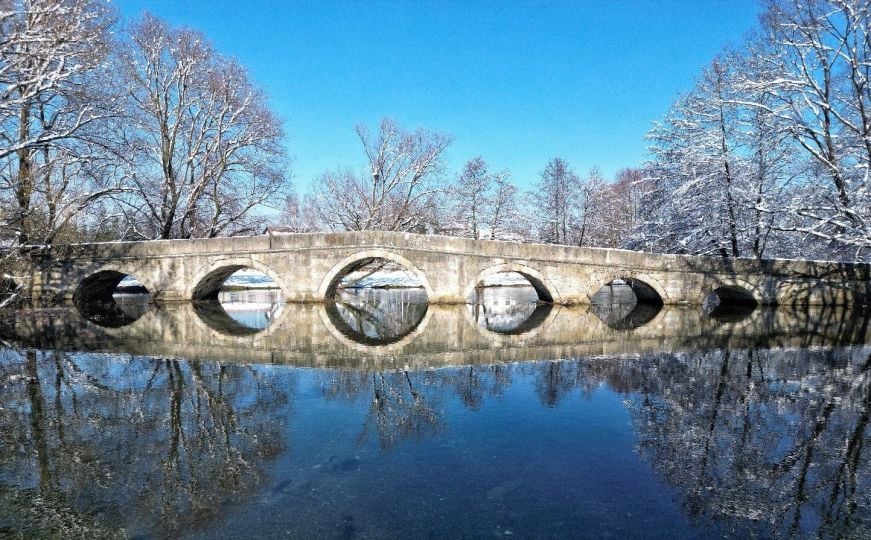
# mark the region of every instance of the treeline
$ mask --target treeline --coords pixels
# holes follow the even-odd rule
[[[606,180],[595,167],[581,175],[566,160],[556,157],[545,163],[537,179],[520,179],[530,189],[520,190],[509,172],[472,155],[460,171],[446,171],[445,154],[452,137],[422,128],[409,130],[386,118],[375,130],[358,125],[361,162],[320,174],[303,197],[294,194],[289,184],[282,126],[240,64],[215,52],[198,31],[173,28],[148,14],[119,33],[116,15],[97,0],[8,0],[0,5],[0,236],[5,245],[100,240],[205,237],[261,233],[267,224],[295,231],[332,230],[388,230],[722,256],[869,259],[869,167],[871,163],[871,39],[868,32],[871,6],[867,0],[770,1],[757,29],[740,47],[724,51],[701,73],[692,91],[680,97],[649,133],[649,161]],[[284,203],[279,217],[266,209]]]
[[[628,241],[638,219],[641,192],[638,187],[645,182],[641,169],[624,169],[613,182],[606,181],[595,167],[582,177],[563,158],[552,158],[530,190],[518,189],[507,169],[495,170],[480,156],[471,158],[453,178],[445,170],[443,159],[451,140],[449,136],[419,128],[413,131],[405,130],[390,119],[384,119],[373,136],[364,125],[357,129],[366,163],[358,172],[351,167],[325,173],[316,180],[316,191],[305,197],[287,196],[280,222],[284,229],[296,232],[358,230],[386,230],[449,235],[480,239],[531,241],[588,246],[620,247]]]
[[[375,138],[359,127],[368,169],[362,176],[349,170],[327,173],[318,180],[319,190],[307,201],[289,197],[283,221],[295,230],[392,229],[466,236],[736,257],[798,257],[867,260],[870,245],[869,166],[871,159],[871,69],[869,25],[871,3],[863,0],[804,1],[786,0],[769,3],[758,28],[740,48],[724,51],[704,69],[692,90],[679,98],[648,134],[650,160],[638,169],[626,169],[607,182],[595,168],[582,177],[562,158],[551,159],[526,194],[511,183],[508,171],[492,171],[481,158],[472,158],[451,183],[438,186],[440,155],[451,139],[423,129],[408,133],[386,119]]]

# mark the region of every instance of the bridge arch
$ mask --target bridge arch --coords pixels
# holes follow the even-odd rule
[[[425,274],[406,258],[392,252],[382,249],[369,249],[349,255],[333,266],[321,282],[316,298],[323,300],[332,300],[335,296],[336,288],[343,278],[350,273],[362,262],[374,259],[384,259],[401,265],[418,279],[425,291],[429,300],[435,298],[433,290]]]
[[[144,277],[145,272],[138,272],[134,269],[128,268],[122,265],[108,264],[81,272],[77,277],[72,297],[74,301],[98,299],[104,299],[111,296],[113,291],[124,278],[129,276],[135,278],[148,292],[153,297],[157,295],[157,288]]]
[[[111,264],[81,272],[78,276],[72,297],[72,301],[78,311],[86,320],[106,328],[118,328],[129,325],[140,319],[145,313],[156,292],[156,288],[145,280],[142,275],[123,266]],[[128,276],[133,277],[144,287],[147,297],[137,295],[120,300],[116,299],[114,295],[119,284]]]
[[[765,303],[759,288],[747,281],[739,278],[733,278],[726,280],[718,280],[700,292],[699,304],[703,305],[707,302],[711,295],[715,295],[723,304],[740,305],[761,305]]]
[[[511,262],[491,266],[481,271],[472,282],[468,284],[466,288],[463,292],[463,297],[467,299],[473,294],[476,287],[488,277],[498,273],[513,272],[521,275],[528,280],[538,295],[541,301],[551,303],[559,303],[560,297],[558,290],[552,282],[546,278],[538,271],[531,267],[521,263]]]
[[[637,303],[645,303],[662,305],[668,302],[669,298],[665,288],[656,277],[646,274],[636,274],[628,271],[626,272],[616,272],[605,275],[603,279],[597,278],[590,284],[588,297],[592,300],[592,296],[602,288],[612,283],[616,280],[620,280],[626,283],[632,290],[636,297]]]
[[[196,273],[188,285],[189,288],[185,296],[192,300],[204,300],[216,298],[225,280],[234,273],[243,268],[251,268],[261,272],[272,280],[281,290],[286,299],[290,297],[289,291],[283,279],[270,267],[251,257],[234,257],[217,259],[211,262]]]

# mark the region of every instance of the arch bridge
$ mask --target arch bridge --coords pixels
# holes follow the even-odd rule
[[[341,278],[372,259],[385,259],[400,264],[418,278],[431,303],[464,303],[487,276],[502,272],[517,272],[528,279],[542,301],[563,304],[586,304],[602,286],[619,279],[631,286],[640,300],[665,304],[701,304],[713,292],[725,301],[789,305],[826,305],[867,304],[871,296],[869,265],[812,261],[733,259],[681,255],[651,254],[623,250],[479,240],[430,235],[368,231],[360,232],[288,234],[208,239],[81,244],[56,248],[33,248],[15,273],[15,281],[35,299],[56,300],[78,297],[98,299],[110,293],[125,275],[133,276],[160,302],[215,298],[225,278],[244,266],[264,272],[282,289],[285,300],[296,302],[318,302],[331,299]]]

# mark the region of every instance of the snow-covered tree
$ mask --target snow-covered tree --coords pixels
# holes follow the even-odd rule
[[[664,120],[655,124],[647,138],[651,141],[652,165],[650,170],[656,180],[657,187],[665,193],[651,193],[656,200],[647,202],[654,211],[646,225],[646,234],[656,237],[656,248],[668,251],[687,251],[737,257],[743,253],[739,236],[740,204],[737,193],[742,158],[737,148],[740,143],[736,131],[736,107],[731,104],[733,88],[731,81],[735,65],[728,59],[717,59],[705,70],[692,91],[678,100],[672,107]]]
[[[865,0],[840,0],[816,1],[780,0],[771,2],[763,19],[762,31],[737,52],[724,54],[705,70],[692,92],[680,98],[650,133],[652,159],[645,169],[653,187],[645,197],[644,216],[627,245],[655,250],[719,253],[725,256],[796,256],[866,260],[871,248],[869,174],[871,167],[871,88],[868,83],[871,68],[869,28],[871,5]]]
[[[834,254],[848,257],[865,254],[871,246],[871,199],[868,186],[871,163],[871,87],[868,83],[871,72],[871,5],[865,0],[839,0],[807,2],[795,0],[784,0],[772,3],[764,18],[764,47],[751,48],[768,66],[756,80],[749,79],[746,86],[767,96],[767,101],[749,101],[748,106],[760,108],[794,139],[811,162],[795,193],[786,203],[784,210],[790,219],[780,224],[778,229],[816,238],[827,245]]]

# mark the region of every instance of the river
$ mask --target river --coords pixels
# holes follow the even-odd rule
[[[540,304],[530,286],[481,288],[470,305],[430,306],[420,289],[347,289],[328,304],[287,304],[275,290],[225,292],[214,302],[156,305],[139,295],[119,296],[104,305],[21,308],[0,319],[0,536],[241,538],[522,537],[871,537],[871,333],[867,314],[843,308],[711,309],[649,306],[615,295],[579,309]]]

